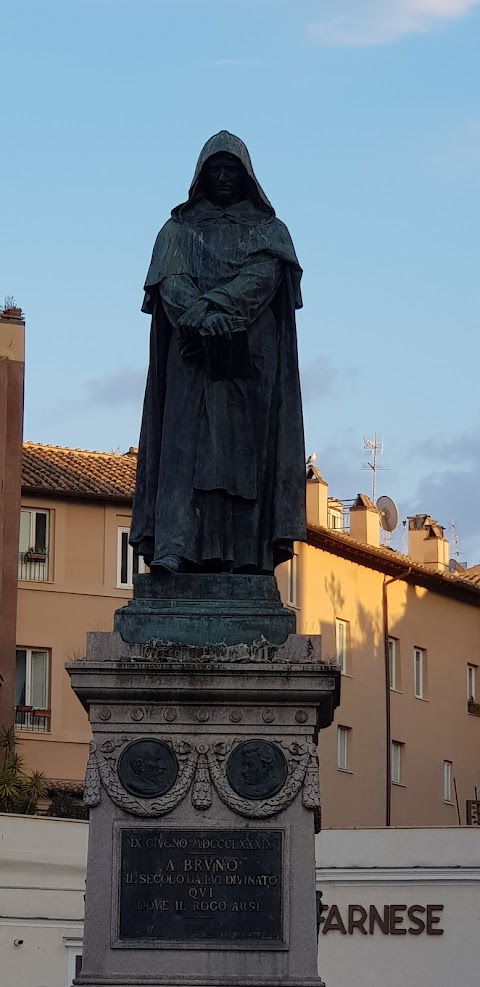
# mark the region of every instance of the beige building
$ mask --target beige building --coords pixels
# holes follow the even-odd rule
[[[277,576],[283,600],[297,611],[297,632],[322,635],[323,657],[338,661],[342,668],[342,698],[333,726],[320,737],[324,825],[335,829],[352,826],[455,825],[466,820],[466,800],[475,800],[480,789],[480,722],[477,690],[480,647],[480,591],[475,574],[448,572],[448,547],[441,528],[425,514],[409,520],[409,557],[379,545],[379,515],[367,497],[362,496],[351,506],[349,532],[345,532],[343,504],[328,497],[328,487],[320,477],[307,483],[309,542],[298,546],[292,562],[279,568]],[[86,630],[111,630],[114,611],[131,595],[133,575],[138,565],[127,542],[135,469],[135,449],[123,455],[70,450],[24,443],[20,531],[15,719],[27,763],[57,781],[81,781],[85,768],[89,730],[87,717],[70,687],[64,662],[84,654]]]
[[[349,532],[329,523],[330,502],[327,485],[320,479],[307,482],[308,544],[297,545],[297,557],[278,575],[282,594],[298,613],[297,632],[321,634],[323,656],[339,661],[342,671],[341,703],[335,714],[334,726],[320,735],[320,759],[324,826],[338,828],[354,826],[430,826],[464,824],[467,820],[467,801],[477,800],[480,789],[480,717],[478,669],[480,662],[480,596],[475,574],[449,571],[447,542],[442,528],[426,514],[408,518],[408,557],[380,545],[380,516],[367,496],[359,495],[350,510]]]
[[[23,447],[22,500],[18,562],[18,597],[15,720],[23,754],[31,768],[42,770],[52,780],[77,781],[83,779],[90,732],[86,714],[70,687],[70,680],[64,668],[65,662],[85,654],[86,630],[112,630],[113,612],[131,596],[134,567],[133,553],[128,544],[132,495],[136,464],[135,454],[116,455],[42,446],[26,442]]]
[[[15,666],[10,657],[14,655],[15,645],[17,600],[17,562],[21,472],[21,457],[23,421],[24,361],[24,344],[25,326],[21,310],[12,304],[0,308],[0,724],[10,727],[13,721],[14,681]]]

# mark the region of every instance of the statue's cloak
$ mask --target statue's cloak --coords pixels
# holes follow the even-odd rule
[[[200,495],[234,496],[240,491],[241,510],[248,511],[250,500],[261,498],[264,502],[254,510],[258,538],[264,543],[255,559],[241,552],[241,563],[231,545],[222,560],[236,567],[266,570],[291,556],[293,542],[306,539],[305,508],[305,457],[294,309],[301,307],[300,279],[302,274],[287,227],[280,222],[254,174],[247,148],[239,139],[224,131],[209,140],[200,154],[187,202],[177,206],[157,237],[145,284],[145,297],[142,310],[152,315],[149,367],[142,420],[130,541],[136,551],[148,560],[158,554],[159,532],[168,520],[168,475],[172,498],[183,496],[176,488],[176,473],[184,458],[199,457],[198,436],[185,435],[183,448],[170,446],[171,412],[165,412],[173,388],[177,386],[172,376],[172,342],[177,347],[175,317],[180,309],[167,304],[168,291],[185,311],[199,298],[207,299],[212,309],[235,315],[237,303],[245,308],[249,289],[273,263],[278,274],[273,297],[247,311],[246,322],[258,336],[264,319],[266,332],[273,313],[275,324],[275,375],[271,383],[270,418],[263,450],[245,456],[245,470],[255,471],[255,463],[263,460],[263,480],[242,475],[241,463],[236,469],[237,448],[230,448],[232,480],[215,485],[200,479]],[[223,210],[211,204],[202,194],[202,168],[209,157],[222,151],[239,157],[247,173],[248,199]],[[178,550],[182,556],[200,565],[210,560],[198,545]],[[232,444],[241,436],[242,421],[232,430]],[[192,477],[205,475],[205,470],[197,465],[191,472]],[[196,495],[194,478],[191,498]],[[163,429],[167,413],[169,424]],[[243,421],[243,433],[249,424]],[[261,390],[261,376],[256,385]]]

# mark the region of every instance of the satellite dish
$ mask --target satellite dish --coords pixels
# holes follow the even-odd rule
[[[383,530],[390,532],[394,531],[398,524],[399,517],[398,510],[393,500],[387,496],[380,496],[376,503],[376,507],[380,515],[380,523]]]

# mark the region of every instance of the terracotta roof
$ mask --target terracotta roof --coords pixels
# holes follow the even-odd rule
[[[25,442],[23,446],[22,471],[22,492],[40,494],[82,498],[105,499],[132,502],[136,469],[136,449],[131,449],[125,453],[109,453],[68,448]]]
[[[475,566],[465,569],[459,571],[458,574],[459,577],[470,582],[475,585],[480,587],[480,565],[475,565]]]
[[[350,534],[321,526],[308,525],[308,543],[320,549],[384,573],[388,576],[403,579],[409,583],[423,586],[431,590],[460,600],[475,606],[480,606],[480,586],[473,576],[469,576],[464,572],[440,572],[433,569],[389,548],[372,546],[352,538]]]

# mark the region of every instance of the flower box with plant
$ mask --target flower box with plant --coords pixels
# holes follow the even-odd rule
[[[480,717],[480,703],[476,701],[472,697],[468,701],[468,712],[473,715]]]
[[[45,563],[48,557],[48,553],[45,548],[33,547],[29,547],[24,555],[24,563],[39,562]]]

